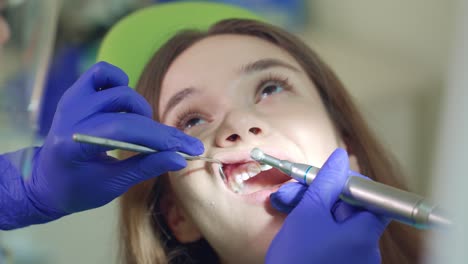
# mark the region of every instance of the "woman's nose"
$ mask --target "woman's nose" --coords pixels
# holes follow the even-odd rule
[[[254,114],[247,110],[239,110],[228,113],[219,128],[216,137],[216,142],[218,146],[222,147],[226,147],[238,144],[242,142],[247,143],[255,141],[266,135],[269,131],[268,125],[260,118]]]

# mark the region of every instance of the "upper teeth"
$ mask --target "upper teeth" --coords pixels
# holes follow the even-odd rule
[[[227,180],[230,182],[229,184],[234,192],[238,193],[242,191],[244,187],[244,181],[246,181],[251,178],[254,177],[260,173],[260,172],[268,170],[272,168],[271,166],[257,163],[258,162],[251,162],[253,163],[248,163],[240,166],[236,169],[230,178],[232,180]]]
[[[234,178],[237,184],[241,185],[243,182],[259,174],[260,172],[271,169],[272,167],[268,165],[264,165],[264,164],[261,165],[257,163],[252,163],[245,167],[244,166],[242,171],[238,172],[238,174],[236,174]]]

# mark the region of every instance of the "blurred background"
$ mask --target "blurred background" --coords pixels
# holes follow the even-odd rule
[[[459,57],[466,58],[467,36],[462,34],[462,25],[467,25],[468,9],[465,1],[447,0],[382,1],[362,0],[347,1],[307,0],[227,0],[221,1],[250,8],[300,36],[328,62],[349,90],[376,134],[395,156],[400,163],[411,191],[434,198],[443,196],[437,186],[445,183],[444,178],[448,168],[455,168],[448,162],[440,162],[441,158],[450,160],[451,149],[446,147],[457,142],[463,131],[467,132],[466,126],[460,129],[461,120],[449,120],[454,118],[467,119],[460,108],[453,109],[454,105],[463,105],[462,98],[468,98],[467,89],[458,89],[468,84],[461,69],[467,69],[466,60],[460,62]],[[43,84],[47,102],[41,111],[39,133],[46,136],[58,100],[65,89],[69,87],[84,70],[93,64],[100,40],[112,24],[130,12],[148,5],[172,1],[130,0],[91,0],[82,1],[62,0],[58,15],[58,21],[52,54]],[[68,216],[51,223],[8,232],[0,232],[0,242],[12,255],[15,263],[117,263],[117,201],[100,208]],[[2,152],[26,146],[19,136],[1,137],[0,142]],[[465,155],[461,146],[456,154],[460,161]],[[0,76],[7,71],[7,65],[1,65]],[[2,131],[10,129],[1,121],[0,126]],[[460,168],[449,172],[456,175]],[[453,95],[456,85],[458,96]],[[466,83],[458,83],[459,78]],[[448,111],[457,111],[455,115]]]

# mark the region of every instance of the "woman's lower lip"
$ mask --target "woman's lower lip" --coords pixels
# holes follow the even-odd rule
[[[262,189],[252,193],[246,194],[238,194],[236,195],[250,204],[257,205],[262,205],[266,203],[270,204],[269,203],[269,198],[271,193],[275,192],[279,189],[282,184],[278,184],[273,186]]]

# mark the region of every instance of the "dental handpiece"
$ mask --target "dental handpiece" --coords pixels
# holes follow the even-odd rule
[[[445,216],[438,206],[427,201],[424,197],[377,182],[354,175],[361,175],[350,170],[350,175],[340,195],[340,199],[352,205],[364,208],[374,213],[388,217],[423,230],[431,227],[450,226],[452,221]],[[250,154],[253,159],[261,163],[269,165],[276,168],[300,182],[309,185],[316,176],[320,169],[310,165],[281,160],[266,154],[258,148],[254,148]]]

